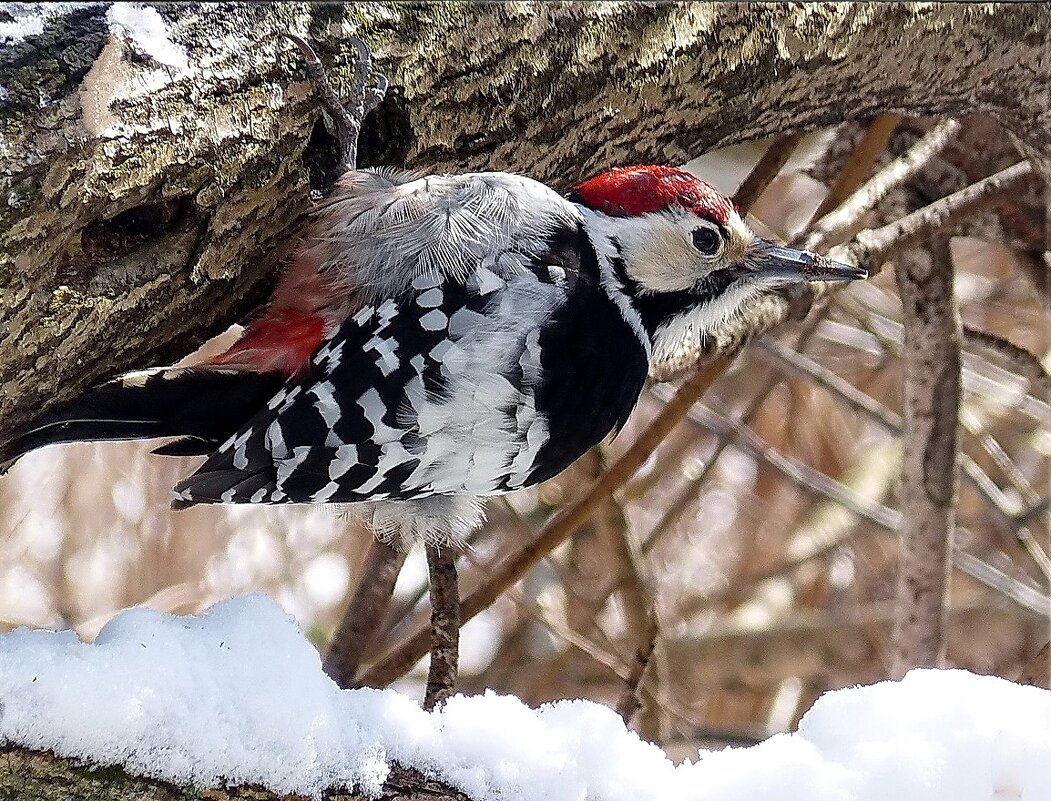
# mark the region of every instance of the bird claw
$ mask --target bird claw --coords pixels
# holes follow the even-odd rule
[[[385,75],[374,71],[371,51],[361,37],[352,37],[350,41],[357,51],[354,68],[355,81],[349,97],[345,102],[339,97],[312,45],[305,39],[295,34],[283,31],[282,36],[292,41],[304,56],[306,67],[314,83],[339,145],[342,167],[348,171],[356,169],[358,141],[363,120],[383,99],[390,83]]]

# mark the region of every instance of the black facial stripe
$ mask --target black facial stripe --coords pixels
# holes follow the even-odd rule
[[[711,272],[698,281],[691,292],[698,298],[712,299],[724,293],[742,274],[741,269],[727,268],[721,268]]]
[[[613,272],[632,300],[632,304],[638,312],[646,331],[652,338],[660,326],[680,314],[714,299],[724,293],[740,276],[740,272],[733,269],[718,269],[711,272],[698,281],[692,289],[672,292],[654,292],[643,289],[640,284],[627,273],[625,260],[619,255],[612,259]]]

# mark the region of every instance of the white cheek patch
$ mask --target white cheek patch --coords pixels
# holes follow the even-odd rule
[[[706,263],[697,250],[685,237],[682,229],[669,221],[666,225],[652,226],[646,237],[641,237],[636,241],[623,241],[627,274],[642,287],[655,292],[676,292],[689,290],[711,265]]]
[[[691,362],[700,354],[702,336],[714,331],[738,315],[748,302],[762,293],[763,288],[759,285],[734,283],[724,292],[711,300],[677,316],[659,328],[655,334],[652,361],[655,366],[667,363]]]

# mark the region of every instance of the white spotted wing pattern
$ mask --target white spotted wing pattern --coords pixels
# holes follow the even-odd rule
[[[629,326],[599,288],[598,267],[575,205],[564,201],[530,204],[532,193],[554,194],[550,189],[528,179],[501,173],[412,179],[408,176],[365,171],[349,174],[326,213],[342,203],[338,225],[321,224],[306,241],[305,250],[312,262],[367,300],[324,341],[301,374],[290,380],[252,420],[214,452],[196,473],[176,487],[176,502],[342,503],[483,497],[516,489],[558,471],[623,420],[633,404],[645,374],[645,354]],[[577,337],[576,330],[594,324],[589,315],[616,329],[634,350],[627,370],[617,355],[583,351],[588,371],[598,364],[605,384],[616,383],[628,407],[583,427],[579,439],[551,447],[552,426],[578,436],[551,416],[571,404],[606,403],[568,386],[563,394],[553,393],[541,339],[558,328],[557,342]],[[523,208],[546,208],[532,217]],[[600,379],[594,391],[609,393]],[[543,464],[545,452],[557,463]]]

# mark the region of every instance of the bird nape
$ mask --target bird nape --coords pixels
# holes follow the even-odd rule
[[[0,446],[0,465],[43,445],[81,440],[175,438],[156,453],[205,456],[204,464],[174,488],[172,508],[214,503],[355,504],[378,538],[405,546],[420,538],[433,546],[457,545],[481,522],[483,498],[537,484],[557,474],[628,420],[651,366],[693,346],[759,295],[792,282],[852,280],[867,277],[863,270],[763,240],[750,230],[730,200],[685,170],[667,166],[620,167],[593,178],[563,196],[536,180],[505,172],[420,176],[392,169],[357,169],[354,156],[362,118],[381,101],[387,81],[372,73],[370,53],[357,40],[360,83],[348,108],[339,103],[309,44],[290,36],[303,52],[335,127],[346,171],[296,236],[270,303],[226,353],[191,368],[162,368],[117,378],[27,424]],[[449,548],[434,547],[427,554],[448,559]]]

